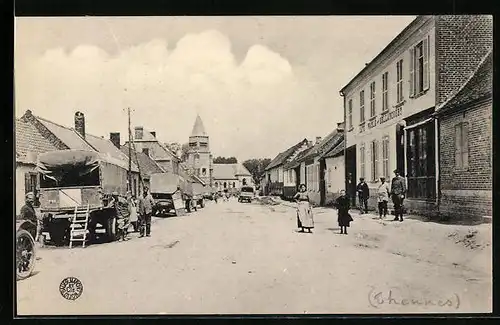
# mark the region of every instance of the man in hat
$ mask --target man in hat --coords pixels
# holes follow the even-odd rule
[[[406,191],[406,183],[404,178],[400,176],[399,170],[394,170],[395,177],[392,179],[391,188],[391,192],[392,200],[394,205],[395,213],[395,217],[394,221],[403,221],[403,202],[405,197]]]
[[[138,213],[141,218],[141,222],[140,237],[144,237],[145,234],[149,238],[151,235],[151,218],[154,204],[154,200],[149,192],[147,187],[144,187],[143,196],[139,199],[138,206]]]
[[[369,188],[363,177],[361,177],[359,182],[357,186],[357,190],[359,201],[361,213],[368,213],[368,204],[369,192]]]
[[[36,225],[38,225],[38,219],[35,210],[33,206],[35,199],[34,192],[30,192],[26,194],[25,199],[25,205],[21,207],[20,214],[20,218],[24,220],[28,220],[32,222]]]
[[[388,207],[387,207],[390,194],[390,188],[389,184],[385,181],[385,177],[383,176],[381,177],[380,178],[381,183],[379,186],[377,191],[378,199],[379,218],[381,219],[386,217],[388,209]]]

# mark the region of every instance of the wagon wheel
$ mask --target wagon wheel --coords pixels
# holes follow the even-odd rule
[[[35,243],[33,238],[29,232],[23,229],[16,232],[16,276],[17,280],[22,280],[30,276],[34,269],[36,257]]]

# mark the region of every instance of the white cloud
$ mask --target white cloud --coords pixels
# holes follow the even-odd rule
[[[178,41],[174,49],[169,52],[167,43],[161,39],[154,39],[147,43],[123,49],[118,56],[112,56],[94,45],[80,45],[67,54],[63,49],[50,49],[43,56],[21,65],[16,65],[16,114],[21,116],[28,107],[36,114],[66,125],[72,125],[74,111],[81,110],[86,114],[87,130],[92,133],[107,136],[114,131],[121,131],[126,138],[126,107],[133,107],[133,123],[155,131],[163,141],[186,142],[198,111],[201,115],[211,139],[213,155],[235,155],[243,159],[253,156],[274,156],[287,146],[308,135],[299,128],[316,130],[319,123],[333,125],[335,121],[326,122],[308,112],[311,107],[324,104],[313,83],[297,78],[289,61],[261,44],[250,47],[242,63],[237,65],[228,37],[215,30],[209,30],[198,34],[188,34]]]

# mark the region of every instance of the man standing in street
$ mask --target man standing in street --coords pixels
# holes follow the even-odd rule
[[[357,186],[357,190],[359,201],[360,206],[361,214],[366,213],[368,213],[368,204],[369,192],[369,188],[364,179],[365,178],[360,178],[360,182]]]
[[[388,202],[390,194],[390,188],[389,184],[385,181],[385,177],[380,177],[381,184],[379,185],[377,193],[378,197],[378,201],[379,217],[381,219],[386,217],[388,209]]]
[[[395,217],[394,221],[403,221],[403,203],[405,196],[406,192],[406,188],[405,179],[400,176],[400,172],[398,170],[394,170],[395,177],[392,179],[391,190],[392,200],[394,205],[395,213]]]
[[[154,202],[153,198],[149,192],[147,187],[145,187],[143,193],[143,197],[140,198],[138,206],[138,212],[141,217],[140,237],[144,237],[145,234],[149,238],[151,235],[151,219]]]

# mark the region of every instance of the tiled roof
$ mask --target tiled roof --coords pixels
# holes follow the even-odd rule
[[[132,140],[135,142],[156,142],[158,147],[162,149],[162,150],[165,154],[165,158],[168,156],[169,158],[173,158],[176,160],[180,161],[180,160],[174,152],[168,148],[168,146],[160,142],[151,132],[144,128],[143,129],[143,134],[141,139],[136,139],[134,134],[132,134]],[[163,155],[154,158],[158,159],[163,159],[164,157]],[[156,154],[159,151],[155,150]],[[129,142],[127,141],[124,143],[126,144]]]
[[[85,140],[93,146],[97,151],[101,153],[123,161],[128,163],[128,156],[119,149],[108,139],[103,138],[99,137],[86,133]],[[138,171],[137,165],[132,161],[132,171]]]
[[[29,163],[35,163],[36,156],[37,154],[60,149],[53,145],[50,141],[41,135],[34,125],[20,120],[16,118],[16,123],[15,128],[16,136],[15,140],[16,148],[16,159],[19,159],[19,161]],[[32,157],[30,153],[34,154]]]
[[[162,168],[156,164],[154,160],[149,157],[149,156],[142,152],[136,152],[132,151],[132,161],[137,165],[141,173],[145,176],[149,176],[154,173],[162,173],[164,172]],[[121,150],[128,158],[128,146],[121,146]]]
[[[244,165],[240,163],[237,163],[236,170],[236,171],[235,175],[240,176],[252,176],[252,175]]]
[[[299,148],[306,142],[307,142],[307,139],[303,139],[303,140],[291,147],[285,151],[277,155],[269,164],[265,169],[266,170],[273,169],[271,168],[277,167],[285,163],[287,158],[288,158]]]
[[[71,149],[90,150],[96,150],[79,136],[75,130],[70,128],[65,127],[58,124],[37,116],[36,119],[41,123],[52,133],[61,141],[65,144]]]
[[[306,149],[298,154],[296,158],[293,160],[284,165],[284,168],[287,169],[294,168],[298,166],[306,155],[312,150],[313,150],[314,147],[309,147],[311,148]]]
[[[236,174],[237,167],[235,166],[238,164],[213,164],[213,178],[216,179],[237,179]]]
[[[483,61],[471,77],[457,93],[446,102],[438,110],[438,114],[440,114],[451,109],[492,95],[493,81],[493,55],[491,50],[485,57]]]
[[[330,158],[335,157],[339,155],[344,153],[345,141],[343,138],[342,140],[339,144],[322,156],[324,158]]]
[[[343,138],[343,132],[338,132],[336,128],[334,131],[329,134],[318,143],[314,145],[312,149],[308,151],[306,155],[300,158],[303,160],[310,159],[323,154],[335,147]]]

